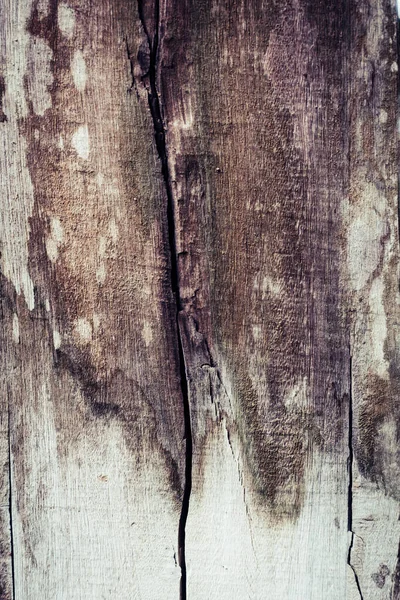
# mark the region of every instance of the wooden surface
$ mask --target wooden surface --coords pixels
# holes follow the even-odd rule
[[[398,56],[395,5],[388,0],[250,0],[109,0],[89,1],[1,0],[0,145],[1,408],[0,421],[0,600],[151,600],[179,598],[193,600],[400,600],[400,459],[399,450],[400,338],[397,121]]]

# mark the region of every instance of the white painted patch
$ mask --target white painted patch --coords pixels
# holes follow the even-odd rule
[[[20,340],[19,320],[17,314],[14,314],[13,317],[12,330],[12,334],[14,342],[18,344]]]
[[[58,16],[57,14],[58,22],[58,26],[60,30],[63,35],[70,39],[73,37],[75,26],[75,11],[63,2],[58,5]]]
[[[101,187],[103,186],[104,180],[104,175],[102,173],[98,173],[96,176],[96,181],[98,186]]]
[[[56,330],[54,330],[53,333],[53,343],[54,347],[56,350],[60,348],[61,346],[61,337],[60,333]]]
[[[379,116],[379,120],[381,124],[386,124],[386,123],[388,119],[388,114],[386,110],[382,109],[381,108]]]
[[[87,160],[89,156],[90,149],[89,148],[89,137],[87,124],[79,127],[73,135],[72,140],[72,145],[74,149],[75,149],[77,153],[82,159]]]
[[[47,312],[50,312],[50,304],[49,299],[46,299],[45,304],[45,308]]]
[[[60,221],[57,217],[52,217],[50,223],[50,235],[46,241],[46,249],[47,255],[51,262],[55,263],[58,258],[59,254],[59,248],[63,242],[64,238],[64,234],[62,226]]]
[[[71,65],[71,70],[73,78],[74,83],[78,91],[84,92],[86,84],[87,79],[86,64],[81,50],[77,50],[74,54]]]
[[[92,339],[92,326],[90,322],[85,318],[78,318],[75,325],[75,330],[77,334],[81,341],[85,343],[89,343]]]
[[[53,217],[50,222],[51,232],[53,238],[60,244],[63,242],[64,238],[64,234],[61,222],[58,217]]]
[[[58,143],[60,150],[64,150],[64,142],[63,137],[61,134],[59,137],[59,145]]]
[[[145,343],[147,347],[150,345],[153,339],[153,333],[152,328],[149,322],[145,321],[143,327],[142,332],[142,336]]]
[[[45,244],[46,248],[46,252],[49,259],[53,264],[57,261],[58,257],[58,245],[54,239],[50,237],[46,240]]]
[[[398,66],[397,62],[393,62],[391,66],[391,71],[395,73],[399,72],[398,71]]]
[[[38,37],[30,38],[28,53],[28,67],[27,76],[28,90],[34,113],[42,117],[46,110],[52,107],[52,98],[49,89],[53,82],[53,76],[51,68],[51,61],[53,57],[53,53],[46,41]]]
[[[256,324],[252,326],[252,332],[254,340],[256,341],[260,339],[262,334],[262,330],[261,326]]]

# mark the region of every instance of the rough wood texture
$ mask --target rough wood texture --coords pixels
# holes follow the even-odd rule
[[[268,0],[123,0],[116,2],[3,0],[0,14],[2,70],[0,74],[1,297],[0,532],[0,599],[181,599],[400,600],[399,339],[399,271],[397,153],[396,131],[398,58],[395,6],[388,0],[291,0],[283,4]]]
[[[7,404],[10,410],[12,517],[15,598],[28,599],[175,598],[179,597],[178,530],[184,482],[185,453],[183,407],[177,349],[176,309],[171,287],[165,192],[147,101],[139,99],[132,88],[130,52],[136,54],[143,38],[136,2],[53,3],[10,2],[4,5],[2,32],[5,36],[3,109],[6,119],[1,125],[2,245],[2,286],[6,373],[3,427],[7,432]],[[8,581],[7,564],[3,570]]]

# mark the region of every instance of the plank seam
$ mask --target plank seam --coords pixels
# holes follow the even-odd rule
[[[159,0],[154,1],[154,35],[152,40],[144,13],[143,0],[138,0],[138,13],[149,48],[150,62],[148,72],[149,87],[147,88],[149,108],[153,122],[155,141],[160,161],[167,201],[167,216],[168,238],[170,257],[170,271],[171,287],[176,303],[176,330],[177,336],[181,389],[183,401],[185,436],[186,445],[185,462],[185,477],[181,511],[178,529],[178,557],[181,570],[180,599],[187,600],[187,580],[185,546],[185,536],[192,484],[192,460],[193,448],[187,376],[185,366],[183,346],[178,320],[182,305],[179,286],[174,207],[165,136],[165,130],[157,87],[160,16],[160,5]],[[131,64],[132,83],[135,84],[129,49],[128,54]]]
[[[364,600],[358,576],[354,566],[352,563],[352,551],[354,542],[355,534],[352,528],[353,524],[353,463],[354,459],[353,422],[353,403],[352,380],[352,357],[350,352],[349,363],[349,383],[348,428],[348,511],[348,531],[350,534],[350,541],[347,558],[347,562],[353,573],[358,592],[361,600]]]

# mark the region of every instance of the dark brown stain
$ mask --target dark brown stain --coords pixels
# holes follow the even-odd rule
[[[372,574],[371,577],[378,588],[381,589],[383,588],[386,582],[386,578],[389,576],[390,572],[389,568],[385,564],[381,564],[379,568],[378,572]]]
[[[372,376],[369,381],[367,396],[361,407],[358,424],[359,428],[359,447],[356,456],[359,468],[363,475],[375,481],[382,478],[382,457],[379,452],[377,441],[378,431],[386,416],[390,413],[390,409],[392,405],[392,393],[390,381],[381,378],[377,376]]]
[[[297,10],[291,5],[248,3],[226,3],[211,11],[208,1],[168,5],[161,51],[160,89],[167,129],[167,142],[179,192],[174,199],[183,241],[179,267],[184,303],[200,323],[217,368],[220,359],[228,372],[239,407],[237,427],[246,461],[261,503],[288,518],[299,515],[304,492],[304,471],[308,453],[318,444],[325,451],[339,452],[342,447],[349,388],[349,342],[339,278],[341,267],[341,202],[347,191],[347,114],[345,108],[346,71],[342,62],[347,43],[345,26],[346,3],[306,4]],[[288,392],[305,381],[310,407],[306,415],[285,405]],[[186,118],[185,105],[191,106],[193,125],[189,131],[180,131],[175,122]],[[267,72],[265,58],[271,44],[277,45]],[[305,123],[311,123],[302,140],[296,139]],[[251,333],[254,323],[259,327],[259,339],[254,341]],[[264,276],[279,288],[278,292],[263,284]],[[293,40],[293,31],[304,26],[303,33]],[[308,37],[314,36],[312,50],[307,47]],[[224,29],[214,27],[223,18]],[[239,28],[244,17],[247,31]],[[197,282],[193,285],[193,274],[199,273]]]
[[[358,424],[359,436],[355,455],[360,470],[363,475],[373,481],[387,493],[396,499],[400,499],[397,480],[399,471],[393,469],[393,456],[387,454],[387,439],[381,429],[385,422],[394,418],[398,424],[397,399],[400,393],[400,382],[392,367],[390,371],[391,375],[390,379],[383,379],[377,376],[370,376],[367,380],[367,384],[364,393],[365,397],[361,405]],[[398,464],[399,458],[398,451],[395,459]]]
[[[142,470],[152,451],[161,453],[171,485],[171,494],[178,507],[182,499],[184,476],[183,412],[180,391],[175,323],[176,309],[171,289],[164,192],[147,105],[141,106],[137,98],[120,93],[129,77],[122,40],[127,36],[133,49],[140,38],[135,31],[137,5],[133,0],[114,6],[111,28],[109,24],[110,5],[106,1],[97,6],[95,16],[89,7],[75,3],[76,25],[73,41],[60,34],[57,25],[57,2],[52,0],[48,16],[41,18],[36,2],[26,26],[31,36],[44,38],[54,53],[50,66],[54,81],[49,90],[53,103],[43,116],[35,114],[29,98],[29,80],[25,81],[30,115],[18,124],[28,146],[28,164],[36,201],[29,222],[29,269],[35,288],[35,308],[30,315],[21,314],[20,326],[24,331],[21,362],[27,370],[37,368],[34,357],[43,354],[43,363],[50,361],[51,369],[48,375],[54,407],[60,457],[68,454],[70,446],[94,420],[106,429],[114,421],[120,426],[133,459]],[[113,202],[106,203],[102,192],[96,188],[96,160],[80,161],[69,143],[77,127],[88,122],[90,134],[96,129],[92,114],[98,110],[105,116],[105,127],[111,119],[120,134],[116,136],[111,158],[102,174],[118,184],[119,206],[115,209]],[[103,286],[96,283],[95,267],[100,234],[105,231],[112,217],[117,218],[118,208],[125,214],[118,224],[118,238],[114,248],[108,240],[106,249],[107,279]],[[83,50],[90,73],[85,91],[86,106],[74,85],[70,68],[73,53],[78,48]],[[52,263],[46,253],[46,241],[51,235],[51,216],[59,218],[67,241],[60,248],[57,263]],[[79,318],[91,319],[94,313],[102,314],[102,322],[91,343],[82,344],[74,333],[74,325]],[[111,104],[92,107],[98,96],[91,86],[98,73],[109,68]],[[13,437],[13,450],[22,470],[24,441],[20,430]],[[149,350],[140,332],[146,323],[151,325],[155,341]],[[53,347],[53,332],[56,328],[64,341],[59,349]],[[91,138],[91,156],[97,152],[96,140]],[[145,285],[152,292],[145,299],[141,292]],[[61,134],[66,142],[63,150],[57,142]],[[145,67],[145,57],[140,56],[141,64]]]

